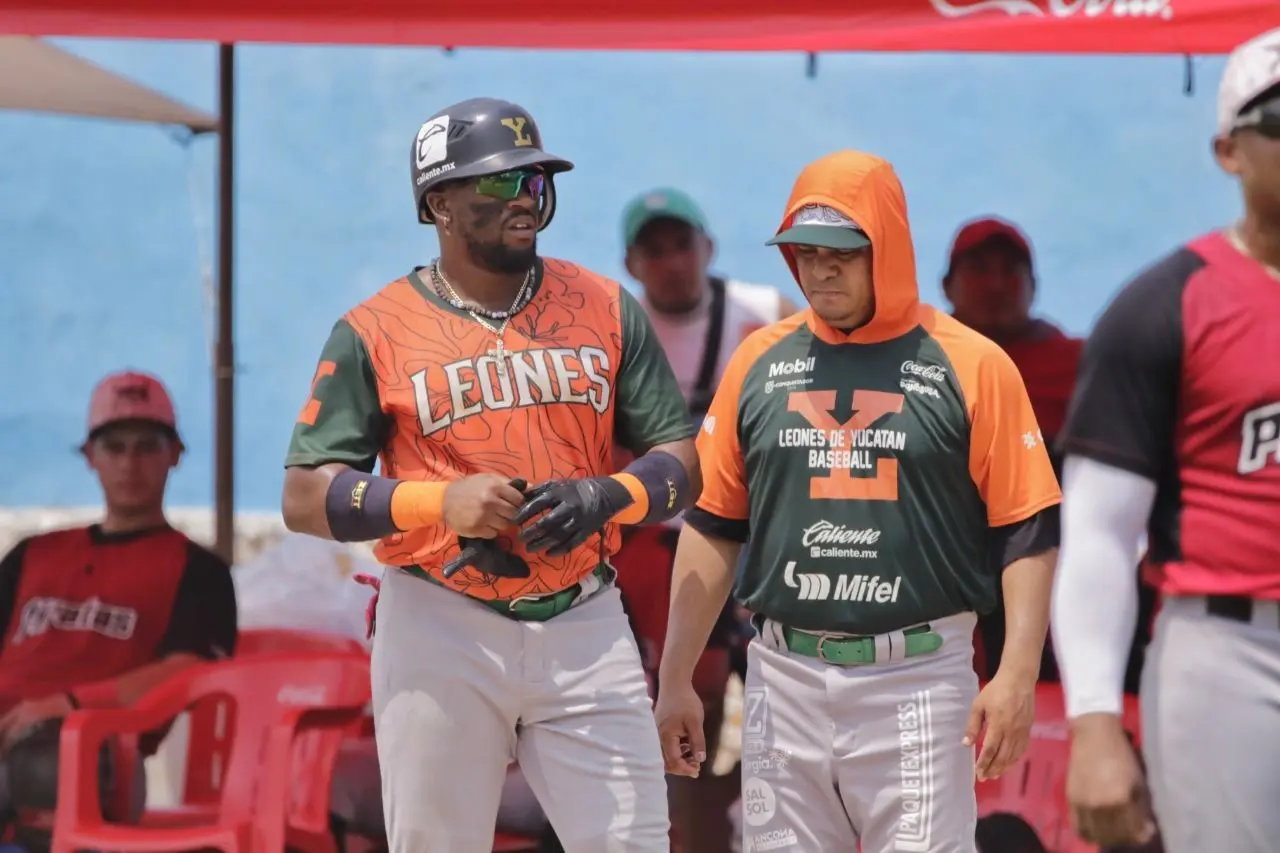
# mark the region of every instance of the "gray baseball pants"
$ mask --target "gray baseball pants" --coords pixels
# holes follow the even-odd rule
[[[616,588],[609,587],[547,622],[514,621],[460,594],[391,569],[385,573],[378,604],[372,655],[372,689],[386,826],[391,853],[490,853],[507,766],[516,760],[567,853],[669,853],[666,785],[657,731],[639,654]]]
[[[1156,813],[1167,853],[1227,853],[1273,853],[1280,848],[1280,602],[1254,602],[1252,624],[1207,614],[1205,598],[1171,596],[1163,602],[1145,662],[1141,691],[1143,749]]]
[[[777,625],[767,621],[749,648],[743,715],[743,853],[792,850],[796,853],[830,853],[861,850],[865,853],[975,853],[976,813],[974,751],[961,743],[978,686],[973,664],[974,615],[962,614],[930,623],[944,639],[938,651],[910,658],[899,657],[905,644],[900,631],[876,639],[885,657],[870,665],[838,666],[786,651]]]

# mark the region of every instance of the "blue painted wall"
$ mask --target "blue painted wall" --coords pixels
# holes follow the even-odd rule
[[[1220,60],[1197,60],[1195,96],[1184,95],[1181,58],[1084,58],[926,55],[822,55],[816,79],[806,79],[800,55],[546,53],[246,46],[239,51],[237,298],[239,386],[237,405],[239,509],[275,508],[287,435],[306,393],[320,345],[340,312],[434,252],[433,233],[414,222],[406,153],[419,123],[440,106],[476,94],[521,101],[538,117],[548,147],[579,164],[560,184],[561,212],[543,240],[543,250],[621,277],[617,213],[630,195],[657,184],[682,185],[703,201],[713,221],[723,272],[794,289],[776,252],[761,245],[774,229],[794,176],[805,162],[840,147],[862,147],[893,159],[906,185],[925,295],[934,301],[947,243],[960,220],[989,211],[1022,222],[1038,248],[1042,311],[1074,331],[1083,333],[1118,285],[1138,268],[1192,235],[1231,219],[1238,207],[1233,186],[1212,164],[1208,148]],[[101,373],[126,366],[156,371],[173,389],[190,451],[172,485],[172,503],[204,506],[212,501],[211,309],[202,271],[214,258],[214,140],[198,140],[185,147],[156,128],[23,114],[0,114],[0,401],[0,506],[96,503],[97,487],[70,448],[80,440],[87,394]],[[215,49],[208,45],[74,40],[61,44],[102,64],[205,109],[215,109]]]

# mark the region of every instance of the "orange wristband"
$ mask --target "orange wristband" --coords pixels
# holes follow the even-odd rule
[[[632,474],[625,472],[612,475],[612,479],[622,484],[633,498],[634,502],[616,514],[610,521],[621,524],[638,524],[647,517],[650,507],[650,501],[647,489],[639,478]]]
[[[406,531],[440,524],[443,520],[443,509],[444,493],[448,484],[443,482],[402,481],[391,494],[390,511],[392,521],[399,530]]]

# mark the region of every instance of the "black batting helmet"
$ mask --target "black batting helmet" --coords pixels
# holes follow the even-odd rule
[[[572,169],[573,163],[544,152],[538,127],[528,111],[514,103],[492,98],[473,98],[447,107],[426,121],[418,131],[411,153],[411,179],[420,223],[429,224],[434,220],[424,197],[431,189],[449,181],[496,174],[515,169],[538,166],[546,173],[538,229],[546,228],[555,213],[554,174]]]

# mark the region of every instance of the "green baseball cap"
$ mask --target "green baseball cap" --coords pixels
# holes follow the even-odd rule
[[[863,248],[870,245],[870,239],[852,219],[828,205],[812,204],[801,208],[794,216],[791,226],[767,241],[766,245],[798,244],[815,246],[847,251]]]
[[[624,210],[622,224],[624,244],[629,249],[645,225],[657,219],[665,218],[677,220],[704,232],[708,230],[705,214],[694,200],[684,192],[669,188],[659,188],[640,195],[631,201]]]

